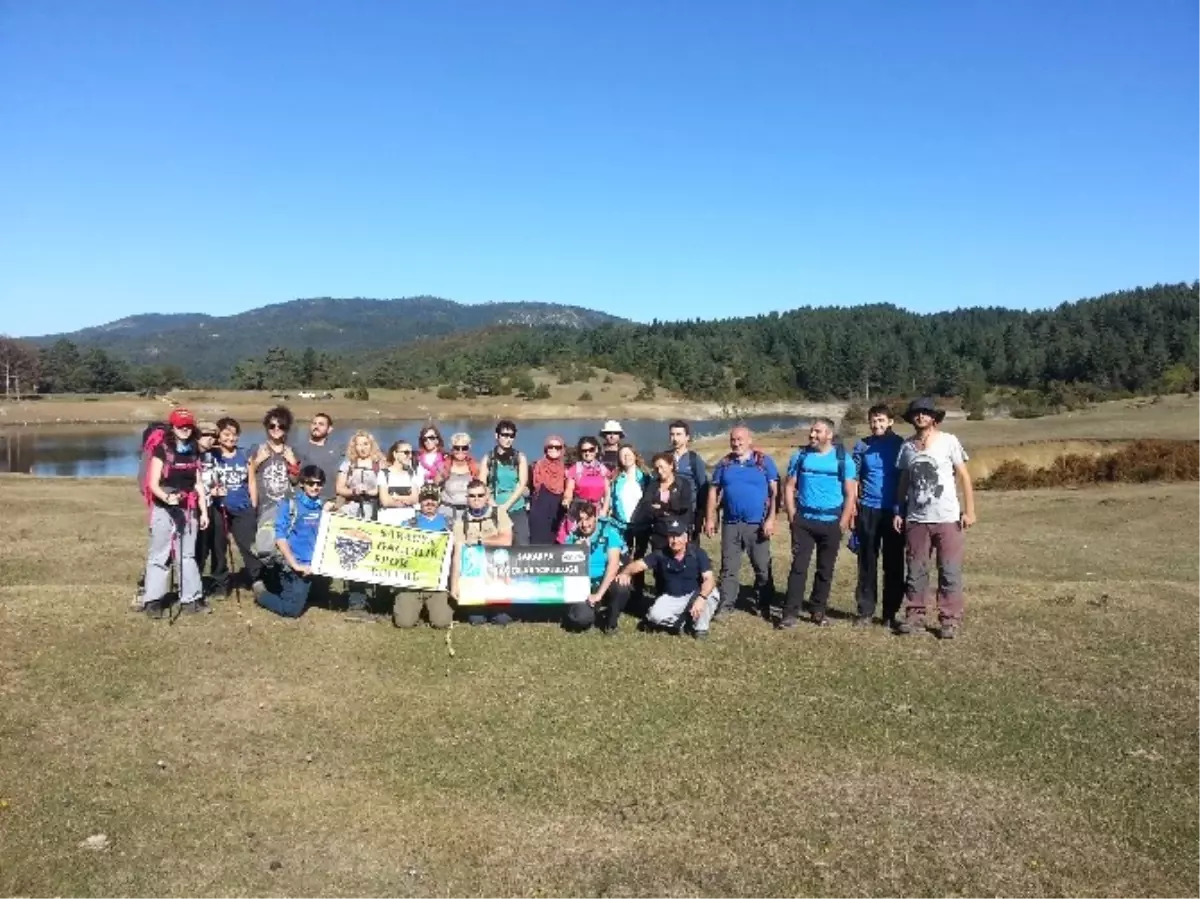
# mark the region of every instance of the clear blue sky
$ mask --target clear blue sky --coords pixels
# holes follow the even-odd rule
[[[303,296],[403,296],[428,293],[462,301],[535,300],[581,304],[637,319],[724,316],[815,305],[890,301],[921,312],[973,305],[1043,306],[1156,281],[1192,280],[1198,273],[1198,17],[1196,0],[948,0],[941,2],[622,0],[618,2],[271,2],[267,0],[0,0],[0,331],[23,335],[69,330],[147,311],[233,312]]]

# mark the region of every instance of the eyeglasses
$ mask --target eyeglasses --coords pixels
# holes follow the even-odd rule
[[[321,487],[324,485],[324,481],[311,479],[307,479],[302,482],[303,486],[312,487]]]
[[[515,433],[511,432],[498,432],[496,436],[503,438],[507,438],[511,439],[516,437]]]
[[[470,499],[486,499],[487,495],[486,493],[468,493],[467,496]]]
[[[464,452],[469,450],[469,445],[453,445],[451,450],[458,451],[462,451]]]
[[[564,448],[562,444],[548,444],[543,448],[548,451],[551,450],[560,451]]]

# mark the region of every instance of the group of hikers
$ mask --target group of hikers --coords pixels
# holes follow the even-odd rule
[[[477,458],[468,433],[443,434],[432,422],[420,429],[415,442],[396,440],[385,452],[371,433],[357,429],[346,442],[335,441],[333,419],[323,411],[312,416],[306,440],[290,441],[294,418],[286,406],[271,408],[263,418],[264,439],[244,450],[240,423],[229,417],[202,423],[182,407],[143,434],[143,473],[138,477],[150,509],[150,540],[143,587],[134,606],[156,617],[166,613],[173,567],[179,614],[211,612],[210,600],[230,595],[235,583],[248,583],[259,606],[291,618],[321,598],[354,620],[374,620],[389,604],[395,626],[413,628],[424,614],[433,628],[450,627],[455,615],[454,592],[461,547],[571,544],[585,549],[591,593],[585,602],[567,603],[564,627],[615,634],[625,612],[638,612],[647,627],[686,631],[701,640],[739,605],[741,560],[748,555],[754,578],[751,598],[742,607],[788,631],[803,621],[827,627],[830,590],[843,536],[857,556],[856,627],[879,622],[902,635],[925,634],[930,575],[936,562],[938,636],[955,638],[963,615],[963,532],[975,522],[974,494],[962,444],[940,428],[944,415],[929,397],[912,401],[902,416],[916,432],[906,439],[895,433],[890,408],[877,404],[866,415],[870,433],[847,451],[827,417],[812,420],[806,445],[793,451],[783,475],[744,425],[729,431],[729,450],[711,467],[690,447],[691,427],[683,420],[667,425],[668,448],[646,461],[615,420],[570,446],[560,436],[547,436],[535,461],[516,448],[517,425],[507,418],[495,424],[495,445]],[[334,596],[329,578],[311,571],[321,516],[329,512],[454,536],[449,590],[404,590],[345,581],[344,596]],[[778,619],[770,544],[782,512],[790,529],[792,562]],[[513,606],[466,616],[473,624],[508,624]],[[719,575],[699,541],[720,536]],[[233,546],[241,556],[243,572],[235,582]],[[645,572],[653,574],[654,596],[646,595]]]

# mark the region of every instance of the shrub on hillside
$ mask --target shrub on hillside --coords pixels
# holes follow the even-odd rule
[[[544,384],[539,384],[530,395],[530,398],[536,400],[541,400],[548,399],[552,396],[548,385]]]
[[[1157,481],[1200,481],[1200,441],[1139,440],[1112,453],[1096,456],[1065,454],[1060,456],[1047,468],[1035,469],[1020,460],[1009,460],[999,465],[990,476],[979,483],[980,489],[1029,489],[1049,487],[1074,487],[1103,483],[1141,483]]]
[[[579,395],[578,401],[584,402],[588,402],[593,400],[594,398],[590,391],[585,390]]]
[[[452,385],[444,385],[438,388],[436,395],[438,399],[447,400],[455,400],[459,398],[459,393],[456,387]]]
[[[369,400],[369,391],[364,385],[350,388],[344,392],[343,396],[347,399],[364,401]]]

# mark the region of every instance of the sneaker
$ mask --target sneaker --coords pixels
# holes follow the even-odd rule
[[[791,616],[785,616],[776,625],[776,629],[781,630],[791,630],[796,628],[798,624],[798,618]]]
[[[480,626],[487,623],[487,616],[480,614],[472,614],[468,616],[468,623],[473,626]]]
[[[266,585],[261,579],[256,579],[251,586],[252,591],[256,597],[264,595],[268,592]]]
[[[704,630],[702,631],[694,631],[693,636],[694,640],[699,641],[706,641],[709,637],[709,630]]]
[[[614,637],[618,635],[619,631],[619,626],[615,625],[611,627],[601,628],[600,631],[601,635],[605,637]]]
[[[811,618],[811,623],[813,626],[822,628],[831,626],[831,622],[826,617],[825,613],[814,613]]]
[[[872,622],[872,618],[869,616],[859,616],[855,618],[852,626],[856,628],[865,628],[871,626]]]
[[[153,600],[147,602],[142,605],[140,611],[147,615],[147,617],[154,618],[162,618],[165,606],[161,600]]]
[[[367,623],[374,623],[375,617],[365,605],[350,607],[344,615],[344,619],[349,621]]]
[[[211,612],[211,608],[202,600],[186,602],[180,603],[179,612],[180,615],[206,614]]]
[[[923,635],[927,632],[924,620],[919,618],[915,619],[907,619],[898,623],[895,628],[895,633],[899,635],[906,636]]]
[[[948,640],[955,639],[958,633],[958,625],[954,622],[946,622],[941,624],[940,629],[938,633],[938,637],[943,640]]]
[[[513,622],[513,618],[509,614],[502,612],[495,614],[491,619],[491,624],[496,626],[503,627]]]

